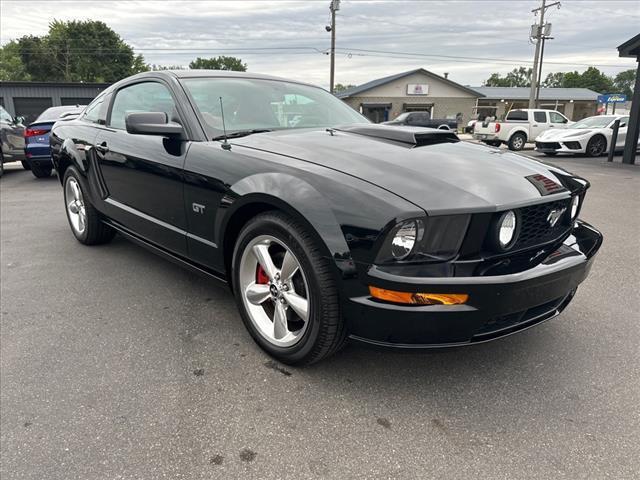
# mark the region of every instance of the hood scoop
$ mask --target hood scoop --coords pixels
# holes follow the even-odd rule
[[[402,144],[410,148],[440,144],[445,143],[458,143],[460,140],[454,131],[427,128],[409,127],[401,127],[381,125],[358,124],[338,127],[333,130],[342,132],[360,135],[369,137],[390,143]]]

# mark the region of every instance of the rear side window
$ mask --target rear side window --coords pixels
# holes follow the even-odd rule
[[[535,121],[541,123],[545,123],[547,122],[546,117],[546,113],[544,112],[543,112],[538,111],[534,112],[534,117]]]
[[[509,112],[506,118],[507,122],[508,120],[527,121],[528,119],[528,115],[526,111],[519,110],[515,110]]]
[[[88,121],[102,125],[106,124],[106,118],[109,101],[111,94],[102,94],[95,99],[89,105],[86,109],[85,114],[83,118]]]
[[[118,91],[114,100],[109,123],[111,127],[124,130],[126,127],[125,120],[127,114],[137,112],[165,112],[170,119],[175,119],[177,115],[174,102],[170,92],[163,84],[155,82],[145,82],[126,87]]]

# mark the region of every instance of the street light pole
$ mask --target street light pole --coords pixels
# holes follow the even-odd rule
[[[330,5],[331,17],[331,24],[330,28],[331,36],[330,66],[330,92],[333,93],[334,91],[335,64],[335,49],[336,27],[336,11],[339,10],[340,4],[340,0],[332,0]]]

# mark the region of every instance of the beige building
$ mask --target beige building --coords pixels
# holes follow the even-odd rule
[[[576,121],[597,114],[598,100],[598,93],[586,88],[540,88],[538,104],[538,108],[560,111],[571,120]],[[523,108],[528,108],[530,87],[470,87],[482,95],[478,100],[474,113],[478,114],[480,118],[491,116],[502,119],[509,110]]]
[[[468,121],[472,114],[479,98],[483,95],[470,88],[461,85],[421,68],[378,79],[336,94],[340,98],[372,121],[377,123],[393,119],[401,113],[409,111],[429,111],[432,118],[443,118],[452,119],[461,118],[462,123]]]

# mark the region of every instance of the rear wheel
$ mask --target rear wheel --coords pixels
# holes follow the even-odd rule
[[[36,178],[47,178],[51,176],[52,171],[52,167],[45,167],[34,165],[33,165],[31,169],[31,170],[33,174]]]
[[[521,151],[525,145],[527,140],[526,136],[522,133],[514,133],[510,138],[508,144],[508,148],[513,151]]]
[[[64,198],[68,220],[72,231],[77,240],[86,245],[92,245],[106,243],[110,241],[115,235],[115,231],[110,227],[102,222],[98,213],[85,196],[79,179],[79,175],[74,167],[69,167],[66,171],[64,177]]]
[[[27,170],[31,170],[31,166],[30,165],[26,160],[22,160],[21,163],[24,169]]]
[[[593,137],[589,141],[587,145],[586,151],[587,155],[593,157],[597,157],[602,156],[606,149],[606,140],[602,135],[598,135]]]
[[[233,287],[243,321],[254,339],[266,352],[286,364],[307,364],[315,362],[335,352],[344,344],[346,330],[340,314],[337,290],[330,268],[330,263],[322,254],[317,242],[302,225],[280,212],[266,212],[251,220],[240,233],[234,251],[232,270]]]

